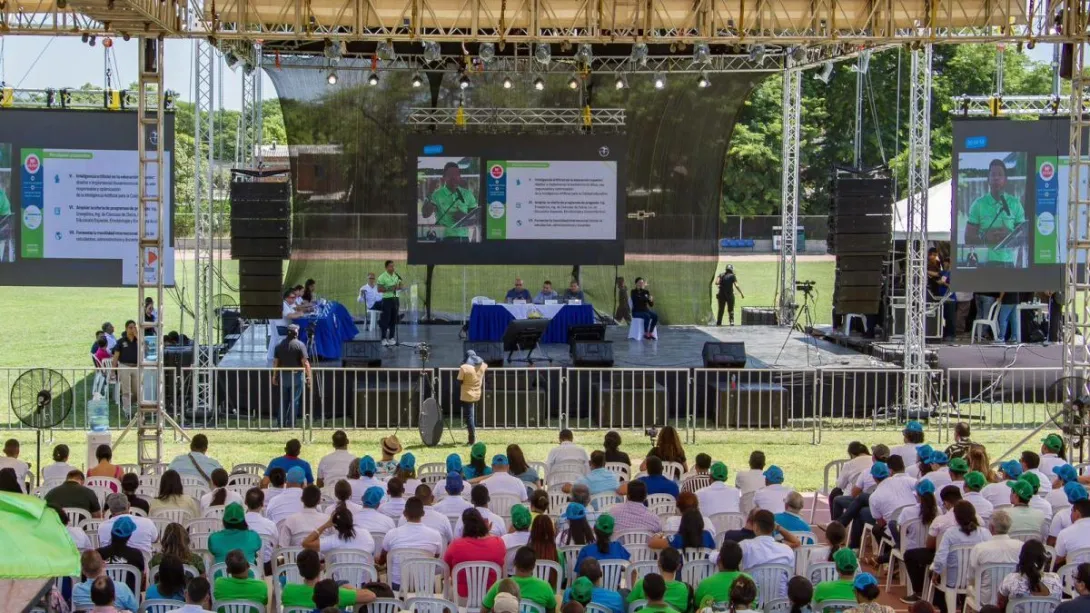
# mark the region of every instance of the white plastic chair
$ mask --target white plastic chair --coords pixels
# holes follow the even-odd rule
[[[902,581],[906,586],[908,596],[913,594],[913,589],[910,582],[906,580],[907,576],[907,567],[904,561],[904,554],[906,545],[908,538],[908,530],[912,527],[918,529],[922,529],[922,520],[918,517],[903,523],[898,523],[900,547],[891,549],[890,560],[887,568],[886,587],[886,591],[890,590],[895,565],[899,563]]]
[[[550,516],[559,517],[562,513],[562,509],[569,503],[569,495],[561,490],[548,491]]]
[[[122,491],[120,480],[110,477],[105,477],[97,476],[95,477],[87,477],[84,483],[85,487],[92,489],[100,488],[104,490],[108,493],[117,493]]]
[[[248,473],[235,473],[228,476],[228,486],[235,485],[242,486],[255,487],[259,486],[262,479],[260,475]]]
[[[822,489],[815,493],[813,500],[811,511],[810,524],[814,523],[819,496],[824,496],[828,505],[831,506],[831,500],[829,500],[829,495],[832,489],[831,484],[835,484],[839,477],[840,472],[848,460],[844,459],[840,459],[827,463],[824,468],[824,480]],[[743,510],[744,513],[748,513],[748,510]]]
[[[565,565],[565,584],[569,586],[575,581],[577,574],[574,561],[577,560],[579,552],[585,545],[564,545],[557,548],[559,553],[563,553],[567,562]]]
[[[633,602],[629,604],[627,609],[627,613],[634,613],[648,606],[648,602],[646,599],[640,599]]]
[[[763,609],[764,613],[788,613],[792,610],[793,606],[789,599],[779,599],[769,602],[763,603]]]
[[[642,544],[646,544],[651,536],[648,532],[642,531],[624,531],[613,533],[612,540],[617,541],[627,548],[631,545]]]
[[[973,581],[973,586],[965,601],[965,610],[979,611],[984,605],[997,605],[999,585],[1006,575],[1016,571],[1017,565],[1013,563],[995,563],[981,565],[976,571]],[[985,583],[989,584],[987,590],[983,587]]]
[[[213,603],[213,610],[217,613],[266,613],[265,606],[258,603],[247,601],[224,601]]]
[[[680,487],[681,493],[690,492],[694,493],[711,484],[711,479],[709,475],[705,474],[695,474],[683,478]]]
[[[796,537],[802,545],[811,545],[819,542],[815,534],[809,531],[790,531],[790,533]]]
[[[684,465],[678,462],[663,461],[663,476],[673,481],[678,482],[680,481],[685,471]]]
[[[562,579],[564,574],[563,569],[559,563],[551,560],[537,560],[534,567],[533,575],[537,578],[549,583],[555,592],[559,593]]]
[[[807,577],[813,585],[827,581],[835,581],[840,577],[833,562],[822,562],[809,565],[806,574]]]
[[[623,503],[625,498],[615,493],[608,492],[604,492],[592,496],[589,502],[590,507],[597,513],[603,513],[608,511],[613,505]]]
[[[620,586],[630,562],[623,560],[614,560],[601,560],[599,561],[602,572],[601,588],[615,591],[622,587]]]
[[[708,517],[713,522],[714,530],[717,535],[723,532],[731,530],[735,530],[743,528],[746,520],[746,516],[739,512],[727,512],[714,514]]]
[[[668,494],[652,494],[647,497],[647,506],[652,513],[661,518],[670,516],[676,514],[676,499],[672,496]]]
[[[346,563],[364,564],[374,566],[374,561],[371,553],[363,550],[349,549],[336,549],[325,554],[324,559],[327,565]]]
[[[185,524],[188,533],[192,536],[196,534],[210,534],[222,529],[223,524],[222,519],[208,518],[201,518],[191,520]],[[193,547],[196,548],[203,548],[201,547]]]
[[[329,577],[339,582],[343,582],[354,588],[358,588],[369,582],[374,582],[378,581],[378,573],[374,566],[367,564],[346,562],[348,563],[327,564],[327,572]]]
[[[741,495],[740,502],[740,510],[743,515],[748,517],[748,515],[755,507],[754,498],[756,491],[750,491],[752,492],[747,492]]]
[[[75,527],[79,527],[84,522],[91,519],[91,513],[82,508],[72,507],[65,507],[64,510],[68,518],[68,526]]]
[[[786,596],[786,585],[794,570],[789,564],[762,564],[743,570],[752,577],[758,589],[759,602],[769,602]]]
[[[1069,598],[1075,598],[1079,596],[1075,585],[1076,583],[1077,568],[1079,564],[1074,563],[1067,563],[1056,571],[1060,578],[1065,596]]]
[[[992,333],[992,339],[999,339],[997,319],[1000,305],[998,301],[994,301],[989,310],[987,318],[974,320],[971,327],[971,344],[977,343],[977,334],[978,326],[989,329]],[[983,334],[980,335],[981,341],[983,341]]]
[[[471,613],[477,613],[481,610],[483,598],[494,581],[503,576],[503,571],[498,565],[488,562],[468,562],[455,565],[451,574],[451,582],[457,584],[464,574],[467,590],[465,609]]]
[[[1052,613],[1059,605],[1061,601],[1059,595],[1054,596],[1050,595],[1048,596],[1031,596],[1016,598],[1009,600],[1006,609],[1006,613]]]
[[[392,598],[380,598],[370,603],[358,606],[355,613],[400,613],[404,606],[400,599]]]
[[[628,585],[631,586],[645,577],[649,574],[660,572],[658,568],[658,562],[655,560],[643,560],[645,561],[630,562],[628,567],[629,579]]]
[[[261,476],[266,472],[267,466],[260,463],[240,463],[233,466],[231,470],[232,475],[240,473],[251,474]]]
[[[444,585],[443,580],[450,576],[450,568],[444,561],[432,558],[412,558],[401,561],[400,566],[400,594],[403,599],[411,593],[419,597],[435,597],[446,598],[450,597],[449,582]]]
[[[498,493],[490,496],[490,501],[488,507],[490,511],[505,518],[509,517],[513,506],[520,503],[519,497],[513,494]]]
[[[202,518],[218,519],[222,519],[225,511],[225,505],[215,505],[209,507],[203,511]]]
[[[139,569],[134,566],[126,564],[105,564],[105,571],[108,577],[115,582],[123,582],[131,586],[135,586],[134,593],[137,593],[138,597],[143,585],[142,580],[142,569]],[[133,580],[131,583],[127,580],[131,577]]]
[[[630,552],[630,562],[654,561],[657,560],[658,552],[652,549],[645,543],[637,543],[639,544],[625,545],[625,548]]]
[[[955,557],[957,562],[956,575],[953,579],[953,585],[948,586],[949,580],[947,576],[951,566],[946,566],[946,571],[940,575],[940,580],[937,584],[931,580],[931,573],[928,574],[928,580],[925,589],[925,599],[929,602],[933,602],[935,590],[942,592],[945,598],[948,611],[956,611],[957,596],[968,596],[969,559],[970,553],[974,545],[956,545],[950,548],[949,554]]]
[[[607,607],[593,602],[589,602],[585,607],[585,613],[611,613],[611,610]],[[520,605],[520,613],[528,613],[527,611],[523,611]]]
[[[458,613],[458,608],[457,604],[449,600],[443,598],[427,597],[416,597],[405,600],[405,610],[415,613]]]
[[[620,462],[607,462],[604,467],[617,476],[622,483],[628,481],[631,469],[630,465]]]
[[[190,511],[178,508],[172,508],[168,509],[159,509],[151,514],[151,519],[161,519],[166,520],[170,523],[178,523],[182,525],[186,525],[191,521],[195,519]]]
[[[139,609],[139,613],[166,613],[179,608],[179,601],[175,600],[159,599],[147,600],[140,604]]]
[[[681,580],[688,585],[696,585],[716,572],[716,564],[708,559],[687,561],[682,565],[681,572]]]
[[[525,599],[521,599],[519,603],[519,613],[546,613],[546,609],[541,605]],[[589,603],[585,610],[589,613],[591,613],[591,607],[596,605]],[[604,613],[609,613],[610,613],[608,609],[604,609]],[[595,611],[592,613],[603,613],[600,611]]]

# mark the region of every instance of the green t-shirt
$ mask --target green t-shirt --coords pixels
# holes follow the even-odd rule
[[[446,227],[444,237],[467,237],[470,229],[466,227],[452,227],[456,222],[456,213],[467,213],[477,208],[477,202],[474,194],[470,190],[459,187],[451,191],[446,185],[442,185],[431,194],[430,201],[436,206],[436,224]]]
[[[824,601],[831,600],[844,600],[855,601],[855,593],[853,585],[853,580],[849,579],[844,580],[827,581],[817,584],[814,589],[813,601],[819,604]]]
[[[647,606],[639,610],[642,612],[653,613],[681,613],[677,611],[669,606],[654,607],[650,606]]]
[[[256,602],[265,605],[268,601],[268,587],[264,581],[257,579],[238,579],[231,577],[220,577],[215,580],[213,593],[215,601],[219,602],[233,600]]]
[[[208,540],[208,549],[214,555],[215,563],[221,563],[225,561],[225,557],[230,550],[238,549],[242,551],[248,561],[252,563],[256,560],[256,556],[263,546],[260,536],[252,530],[229,530],[225,529],[211,534]]]
[[[521,598],[541,605],[548,611],[556,610],[556,594],[551,585],[545,581],[534,577],[524,577],[512,576],[511,578],[519,585]],[[499,580],[488,590],[481,603],[490,609],[494,606],[498,588]]]
[[[748,574],[738,571],[721,571],[701,581],[695,592],[694,602],[697,608],[703,608],[709,604],[705,602],[706,598],[712,603],[729,602],[729,594],[734,581],[739,577],[746,577],[752,579]]]
[[[376,280],[376,286],[390,287],[394,287],[398,284],[399,280],[397,276],[384,271],[384,272],[379,275]],[[393,298],[397,296],[397,292],[392,290],[381,293],[383,298]]]
[[[689,608],[689,589],[687,585],[680,581],[673,580],[666,582],[666,592],[664,597],[664,601],[680,613],[685,613]],[[643,588],[643,578],[635,583],[626,600],[627,604],[646,599]]]
[[[4,189],[0,188],[0,216],[4,216],[11,215],[11,204],[9,199]]]
[[[285,607],[314,607],[313,595],[314,587],[301,584],[285,584],[281,590],[282,596],[282,605]],[[356,592],[352,589],[343,587],[339,589],[339,598],[338,607],[343,608],[351,607],[355,605],[356,597]]]
[[[977,226],[982,234],[992,230],[1002,230],[1009,232],[1019,225],[1026,222],[1025,212],[1022,205],[1015,196],[1008,194],[1001,194],[1008,210],[1004,210],[1003,204],[989,192],[974,201],[970,207],[967,223]],[[1013,263],[1017,255],[1017,249],[1005,247],[1001,248],[989,247],[987,254],[987,262]]]

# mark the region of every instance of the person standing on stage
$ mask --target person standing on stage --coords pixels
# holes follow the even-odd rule
[[[399,301],[397,292],[403,288],[402,280],[399,274],[395,272],[395,267],[392,260],[387,260],[384,265],[386,271],[380,275],[377,280],[379,290],[382,294],[380,326],[380,334],[383,346],[396,346],[395,334],[399,312]]]
[[[732,265],[727,265],[725,272],[718,277],[717,282],[717,300],[718,304],[717,321],[716,325],[721,327],[724,311],[724,306],[726,306],[729,317],[729,325],[735,325],[734,311],[735,299],[734,293],[736,289],[740,297],[744,298],[744,294],[738,284],[737,279]]]
[[[629,302],[629,292],[624,277],[616,277],[616,286],[617,304],[614,319],[619,324],[623,322],[630,323],[632,319],[631,309]]]
[[[475,442],[475,405],[481,398],[484,375],[488,365],[472,349],[466,352],[465,362],[461,365],[457,378],[460,383],[460,401],[468,434],[468,444],[472,446]]]
[[[645,323],[644,336],[645,339],[652,339],[658,320],[658,315],[650,309],[654,304],[653,296],[650,293],[643,278],[638,276],[635,282],[636,288],[631,291],[632,309],[632,317],[643,319]]]

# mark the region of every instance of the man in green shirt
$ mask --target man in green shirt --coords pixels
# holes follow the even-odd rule
[[[842,548],[834,554],[833,561],[839,576],[838,580],[821,582],[815,586],[813,600],[819,609],[822,602],[832,600],[855,601],[855,593],[853,582],[854,575],[859,565],[855,554],[850,548]]]
[[[741,548],[736,541],[726,540],[720,550],[717,564],[719,572],[701,581],[695,592],[694,605],[699,609],[707,607],[715,603],[724,603],[729,602],[731,588],[735,580],[741,576],[753,579],[739,570],[744,556]]]
[[[480,222],[469,222],[470,226],[461,225],[453,227],[469,215],[477,216],[479,212],[475,194],[464,187],[458,164],[454,162],[448,162],[444,167],[442,184],[434,191],[422,205],[421,214],[425,217],[436,216],[435,224],[445,227],[443,240],[447,242],[468,242],[469,228]]]
[[[245,511],[240,503],[231,503],[225,508],[223,518],[224,529],[211,534],[208,540],[208,548],[215,558],[216,563],[222,562],[230,551],[237,550],[242,551],[246,557],[248,562],[255,562],[257,553],[264,547],[260,536],[254,531],[248,528],[245,518]]]
[[[666,587],[666,581],[662,576],[656,573],[651,573],[644,578],[643,583],[643,588],[647,598],[647,606],[640,610],[648,613],[679,613],[665,601]]]
[[[515,573],[511,578],[519,585],[521,599],[531,601],[544,607],[547,613],[551,613],[556,610],[557,605],[555,592],[550,583],[532,576],[537,559],[533,550],[529,547],[523,546],[516,551],[513,564]],[[482,613],[489,613],[495,604],[495,599],[499,589],[499,581],[497,580],[482,599]]]
[[[385,271],[377,278],[377,287],[382,296],[380,307],[381,315],[379,324],[381,341],[384,346],[396,346],[395,334],[397,321],[399,313],[399,302],[397,291],[403,288],[403,283],[400,275],[396,273],[394,264],[392,260],[387,260],[384,265]]]
[[[4,188],[0,186],[0,216],[6,216],[11,215],[11,203]]]
[[[676,574],[681,564],[681,555],[674,547],[668,547],[660,552],[657,562],[660,573],[665,582],[666,590],[664,599],[667,604],[680,613],[686,613],[690,608],[690,587],[683,582],[675,580]],[[634,584],[626,600],[629,605],[636,601],[647,599],[644,587],[644,580],[641,579]]]
[[[312,550],[304,550],[298,554],[296,562],[303,584],[288,583],[283,586],[281,593],[283,607],[314,607],[313,597],[315,586],[319,581],[321,573],[321,562],[319,554]],[[369,590],[346,587],[341,587],[338,591],[338,601],[337,606],[342,609],[352,607],[357,604],[369,603],[375,600],[375,594]]]
[[[1015,264],[1019,247],[995,247],[1012,231],[1026,222],[1024,209],[1018,198],[1003,191],[1007,183],[1007,170],[1003,160],[995,159],[990,162],[988,176],[989,192],[974,201],[970,207],[965,232],[966,243],[970,245],[983,244],[988,246],[986,262],[993,265],[1010,266]]]
[[[268,602],[268,586],[263,580],[249,577],[249,564],[241,550],[231,550],[226,557],[226,567],[227,575],[215,579],[213,594],[216,602],[241,600],[258,603],[265,606]]]

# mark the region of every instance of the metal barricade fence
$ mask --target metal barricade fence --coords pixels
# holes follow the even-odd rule
[[[736,370],[714,369],[694,369],[692,387],[692,423],[695,430],[804,430],[814,428],[814,410],[817,400],[814,384],[816,375],[814,370],[744,369]]]
[[[498,368],[487,368],[482,386],[481,397],[475,404],[474,423],[478,429],[559,429],[564,403],[564,373],[562,368]],[[459,368],[442,368],[437,370],[438,390],[437,399],[445,414],[451,420],[448,426],[463,430],[468,419],[461,401],[461,385],[458,379]]]
[[[568,368],[563,420],[564,426],[573,429],[640,429],[670,425],[679,430],[688,430],[688,415],[691,402],[690,369],[587,368]]]
[[[1018,368],[1010,367],[991,369],[975,368],[949,369],[946,374],[946,398],[950,407],[950,418],[952,422],[965,421],[975,430],[1022,429],[1036,427],[1050,418],[1049,411],[1063,398],[1051,389],[1052,384],[1063,376],[1061,368]]]

